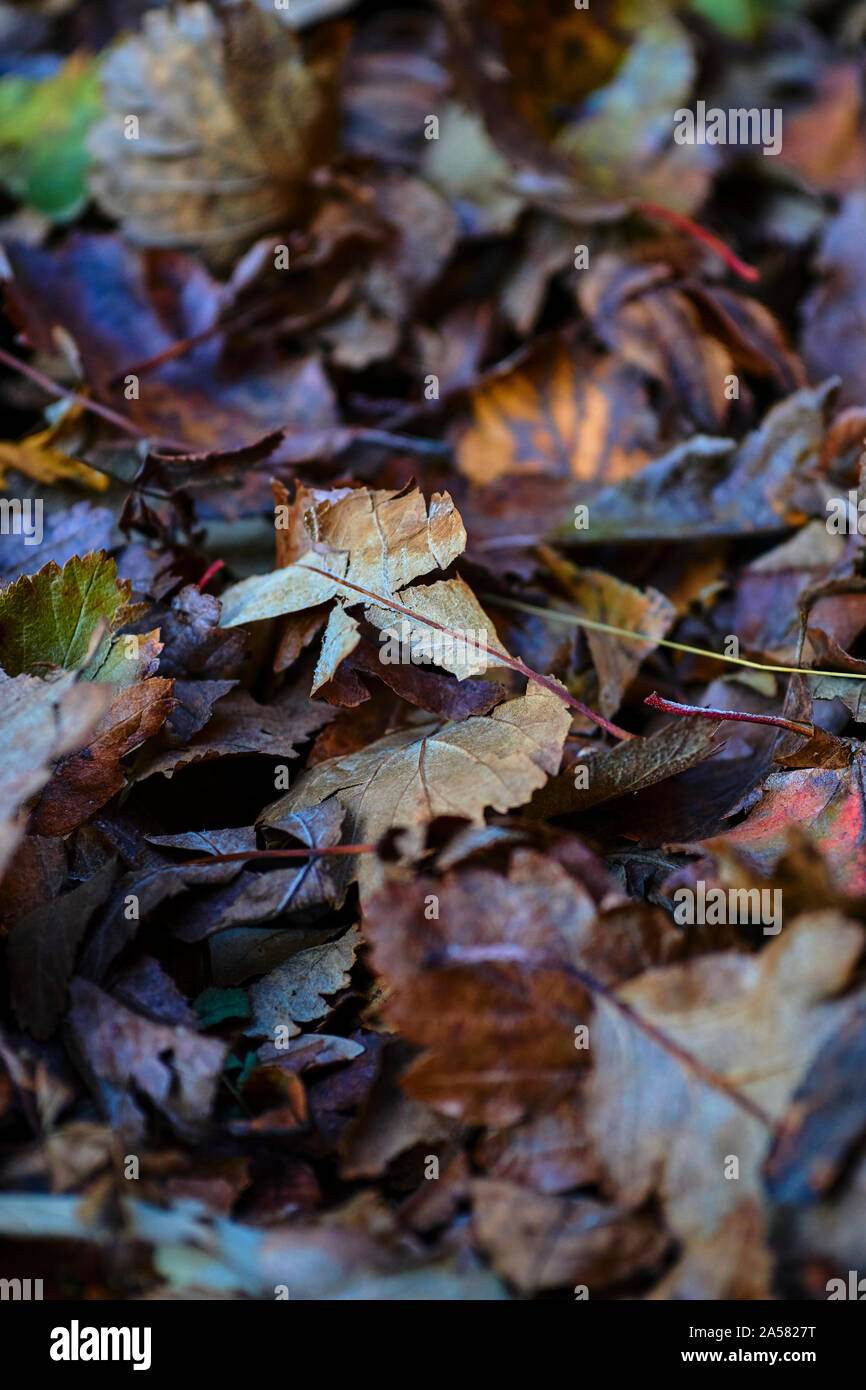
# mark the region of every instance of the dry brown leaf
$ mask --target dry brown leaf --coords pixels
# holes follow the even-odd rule
[[[657,430],[636,372],[612,359],[598,358],[561,347],[482,385],[472,396],[474,423],[462,434],[457,447],[458,468],[475,484],[488,483],[507,473],[572,477],[594,483],[613,483],[640,470],[650,457]]]
[[[541,1289],[584,1285],[592,1297],[596,1291],[624,1281],[658,1264],[670,1242],[670,1237],[652,1215],[631,1213],[586,1197],[562,1197],[540,1194],[512,1183],[482,1178],[472,1183],[472,1213],[479,1244],[486,1251],[496,1271],[526,1293]]]
[[[135,1088],[147,1095],[180,1134],[190,1137],[199,1133],[211,1110],[228,1045],[218,1039],[205,1037],[183,1027],[157,1024],[132,1012],[87,980],[76,978],[70,987],[69,1025],[76,1044],[87,1065],[111,1121],[132,1140],[142,1120],[135,1098]]]
[[[435,569],[446,569],[465,547],[466,533],[450,495],[434,493],[429,506],[414,486],[399,492],[361,488],[322,492],[300,487],[293,504],[277,502],[278,570],[239,582],[223,596],[222,626],[232,626],[303,611],[339,598],[329,617],[314,678],[313,693],[333,677],[339,665],[358,645],[358,622],[344,609],[367,599],[366,619],[412,645],[426,643],[435,662],[463,679],[486,668],[488,659],[471,637],[449,644],[431,642],[431,627],[369,599],[389,599],[454,631],[487,633],[486,644],[508,655],[497,639],[493,622],[486,616],[465,582],[458,578],[427,586],[409,587],[410,581]]]
[[[761,1168],[772,1139],[772,1126],[784,1117],[794,1090],[823,1044],[862,1003],[862,994],[839,998],[863,949],[863,929],[833,912],[816,913],[785,924],[780,935],[758,955],[721,952],[648,973],[616,990],[615,999],[631,1013],[601,999],[591,1029],[592,1068],[585,1093],[589,1133],[605,1171],[605,1188],[631,1209],[655,1197],[682,1247],[681,1259],[652,1294],[659,1298],[718,1299],[771,1297],[771,1270]],[[662,1036],[698,1062],[697,1068],[661,1042]],[[738,1177],[732,1177],[731,1159],[738,1160]],[[636,1025],[635,1014],[657,1033]],[[704,1068],[720,1079],[711,1083]]]
[[[55,441],[67,422],[63,419],[58,423],[18,441],[0,441],[0,486],[5,486],[7,470],[14,470],[41,483],[49,484],[61,480],[72,480],[100,492],[107,490],[110,481],[108,476],[69,456]]]
[[[373,964],[390,989],[382,1010],[385,1021],[401,1036],[426,1049],[402,1078],[409,1094],[460,1120],[497,1126],[514,1124],[529,1110],[549,1109],[572,1093],[589,1053],[577,1045],[576,1028],[589,1022],[592,1000],[577,970],[589,971],[604,983],[613,983],[669,958],[676,945],[676,933],[652,908],[630,905],[616,895],[601,914],[590,892],[553,862],[536,853],[523,850],[515,855],[508,878],[481,869],[435,880],[392,881],[365,906],[364,929],[373,945]]]
[[[570,587],[570,595],[582,617],[661,639],[667,634],[676,616],[675,608],[662,593],[649,586],[644,592],[596,569],[575,571]],[[580,698],[609,718],[617,711],[628,688],[645,658],[655,649],[653,643],[641,641],[634,642],[609,634],[586,629],[585,636],[595,668],[596,678],[585,683],[578,692]]]
[[[306,172],[327,153],[331,115],[325,71],[304,65],[296,39],[278,19],[247,3],[217,16],[207,4],[181,5],[173,15],[157,8],[144,14],[142,32],[126,39],[113,50],[101,69],[108,116],[91,132],[91,148],[99,163],[92,175],[92,188],[101,206],[123,223],[128,238],[142,245],[202,247],[218,260],[227,260],[291,211]],[[130,116],[139,122],[137,137],[128,135]]]
[[[6,866],[25,831],[26,819],[24,812],[27,802],[49,781],[54,761],[82,745],[97,722],[111,695],[110,688],[89,682],[76,682],[74,674],[68,673],[51,682],[23,674],[13,678],[0,671],[0,744],[3,756],[0,760],[0,874]]]
[[[125,785],[126,775],[121,763],[123,758],[158,732],[173,707],[173,680],[155,677],[118,691],[84,748],[64,760],[45,790],[35,811],[32,826],[35,833],[47,835],[66,835],[102,806]]]
[[[344,808],[343,843],[376,843],[392,826],[416,832],[406,838],[407,848],[419,836],[421,827],[439,815],[459,815],[481,824],[487,806],[501,812],[523,804],[558,768],[571,716],[560,698],[531,682],[525,695],[502,703],[489,714],[446,724],[428,723],[383,737],[358,753],[321,762],[303,775],[288,795],[265,812],[260,822],[264,827],[280,827],[287,815],[317,805],[335,795]],[[371,854],[358,857],[356,867],[342,859],[337,871],[345,887],[356,875],[364,894],[379,884],[382,869]]]
[[[250,992],[253,1017],[246,1026],[246,1033],[255,1036],[273,1036],[276,1028],[285,1027],[288,1031],[283,1035],[288,1039],[300,1033],[297,1022],[308,1022],[323,1017],[331,1008],[323,996],[335,994],[349,983],[349,974],[360,944],[360,933],[353,926],[348,932],[334,940],[297,953],[254,985]]]

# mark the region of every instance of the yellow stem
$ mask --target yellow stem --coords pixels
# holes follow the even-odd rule
[[[481,596],[488,601],[499,606],[530,612],[543,618],[597,631],[622,638],[642,642],[752,669],[777,674],[798,674],[831,677],[854,680],[866,680],[866,673],[853,673],[762,663],[625,629],[554,609],[548,609],[488,593]]]

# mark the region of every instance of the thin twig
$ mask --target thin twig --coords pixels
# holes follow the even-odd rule
[[[609,721],[572,696],[554,679],[544,676],[503,651],[491,648],[485,643],[473,640],[471,645],[493,659],[493,665],[505,666],[540,685],[619,740],[630,740],[634,735]],[[351,589],[369,600],[405,615],[415,621],[437,630],[458,641],[465,641],[457,633],[434,620],[423,616],[394,600],[379,594],[311,565],[295,562],[294,566],[326,578],[339,587]]]
[[[741,278],[752,283],[760,281],[760,272],[737,256],[721,238],[690,218],[664,206],[648,201],[641,201],[635,205],[636,211],[649,218],[664,221],[713,251]]]
[[[186,867],[252,860],[295,858],[313,856],[344,855],[375,852],[375,846],[367,844],[353,844],[336,846],[242,851],[223,854],[206,856],[202,858],[184,861],[180,867]]]
[[[780,716],[763,715],[683,704],[667,700],[654,693],[644,699],[644,703],[652,708],[680,716],[695,716],[720,721],[746,722],[779,727],[810,738],[814,732],[813,725],[790,720]]]
[[[866,680],[866,674],[835,671],[807,667],[765,663],[721,653],[712,650],[622,628],[578,615],[506,598],[487,592],[479,596],[498,606],[529,612],[547,619],[657,646],[772,674],[797,674],[807,676],[828,676],[853,680]]]
[[[187,452],[193,451],[192,446],[167,438],[152,435],[111,409],[69,388],[62,387],[36,369],[0,348],[0,360],[11,369],[31,379],[48,394],[71,401],[86,410],[96,414],[126,432],[172,449],[182,449]]]
[[[207,568],[197,583],[197,587],[201,593],[208,583],[225,565],[225,561],[221,559],[217,559]]]

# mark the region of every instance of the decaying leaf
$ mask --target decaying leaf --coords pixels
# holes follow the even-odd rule
[[[3,753],[0,777],[0,871],[5,868],[25,831],[27,804],[50,778],[55,761],[84,743],[108,701],[108,691],[93,684],[76,683],[71,674],[49,682],[26,675],[10,677],[0,671],[0,722]]]
[[[364,928],[373,943],[374,963],[390,988],[383,1015],[399,1034],[428,1049],[403,1078],[409,1093],[450,1115],[469,1122],[497,1126],[513,1124],[529,1109],[549,1109],[574,1091],[586,1056],[576,1035],[590,1020],[593,999],[584,974],[599,971],[601,982],[626,978],[653,962],[662,962],[673,947],[674,935],[650,910],[638,913],[613,907],[601,916],[589,891],[566,873],[529,852],[518,854],[508,879],[481,870],[450,878],[438,885],[417,878],[409,890],[403,883],[388,884],[365,907]]]
[[[4,1295],[36,1285],[45,1300],[213,1301],[230,1302],[499,1300],[597,1304],[811,1302],[866,1297],[866,900],[863,726],[866,722],[866,225],[862,7],[794,0],[439,0],[433,5],[322,0],[41,0],[0,5],[0,273],[6,319],[0,352],[0,904],[0,1249]],[[819,1317],[737,1313],[735,1321],[779,1335],[699,1350],[735,1318],[681,1313],[677,1357],[778,1360]],[[202,1379],[219,1352],[190,1337],[181,1354]],[[581,1353],[605,1336],[604,1319],[580,1317]]]
[[[558,768],[570,716],[562,701],[542,688],[531,684],[524,696],[499,704],[490,715],[442,725],[434,723],[389,735],[358,753],[321,763],[303,776],[287,796],[266,811],[261,822],[264,827],[281,827],[286,816],[336,797],[346,813],[343,835],[344,843],[376,843],[390,828],[407,829],[416,843],[421,827],[438,815],[458,814],[481,824],[487,806],[503,812],[526,801]],[[355,875],[366,893],[381,876],[375,861],[360,855],[356,871],[351,862],[339,872],[344,885]]]
[[[328,1012],[329,1007],[324,996],[334,995],[348,984],[350,971],[360,940],[355,928],[334,941],[299,952],[269,974],[251,989],[252,1018],[247,1025],[247,1032],[253,1035],[274,1037],[275,1030],[285,1029],[284,1038],[296,1037],[300,1030],[296,1024],[320,1018]]]
[[[682,1243],[682,1257],[656,1292],[657,1297],[765,1299],[770,1291],[771,1265],[766,1245],[767,1213],[760,1174],[775,1122],[781,1119],[798,1083],[823,1044],[860,1003],[858,996],[839,998],[863,949],[862,929],[830,912],[786,923],[780,936],[757,957],[727,952],[652,972],[617,989],[614,1002],[600,1001],[592,1031],[593,1066],[587,1084],[588,1125],[606,1173],[605,1188],[632,1208],[657,1194],[670,1227]]]
[[[493,626],[463,580],[456,578],[428,586],[413,586],[408,582],[435,569],[446,569],[465,547],[466,533],[449,494],[434,494],[428,506],[416,487],[397,492],[344,489],[328,495],[301,488],[293,503],[277,503],[277,527],[287,534],[278,544],[278,570],[240,582],[224,598],[222,622],[226,627],[306,610],[336,598],[342,600],[330,613],[315,674],[312,694],[333,677],[340,663],[353,651],[360,637],[357,621],[345,609],[366,598],[365,616],[395,644],[405,643],[416,651],[416,660],[429,659],[462,678],[487,668],[489,647],[504,653]],[[429,626],[412,618],[417,614],[447,629],[451,640],[436,645]]]
[[[503,475],[522,474],[572,477],[585,482],[616,481],[638,471],[649,459],[655,436],[647,401],[636,374],[609,359],[599,359],[561,347],[534,362],[492,379],[472,395],[474,422],[459,438],[458,461],[462,472],[475,483],[491,482]]]
[[[110,1119],[133,1137],[142,1120],[136,1097],[137,1090],[150,1099],[180,1133],[194,1133],[208,1118],[226,1049],[225,1044],[215,1039],[202,1037],[184,1028],[155,1024],[123,1007],[90,982],[78,978],[72,983],[69,1025]]]
[[[141,34],[129,37],[109,54],[101,70],[108,116],[91,133],[91,148],[98,162],[91,181],[100,205],[123,221],[129,237],[142,245],[203,247],[222,260],[291,213],[300,185],[311,166],[326,153],[332,117],[324,87],[324,72],[306,67],[291,33],[272,15],[247,3],[218,17],[207,4],[183,4],[175,15],[153,9],[145,15]]]

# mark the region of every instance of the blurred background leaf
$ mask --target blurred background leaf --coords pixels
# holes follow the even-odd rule
[[[53,76],[40,80],[23,76],[8,76],[0,80],[0,178],[12,194],[52,221],[69,221],[81,211],[87,199],[86,173],[90,162],[85,140],[90,127],[102,111],[97,62],[75,55]]]

